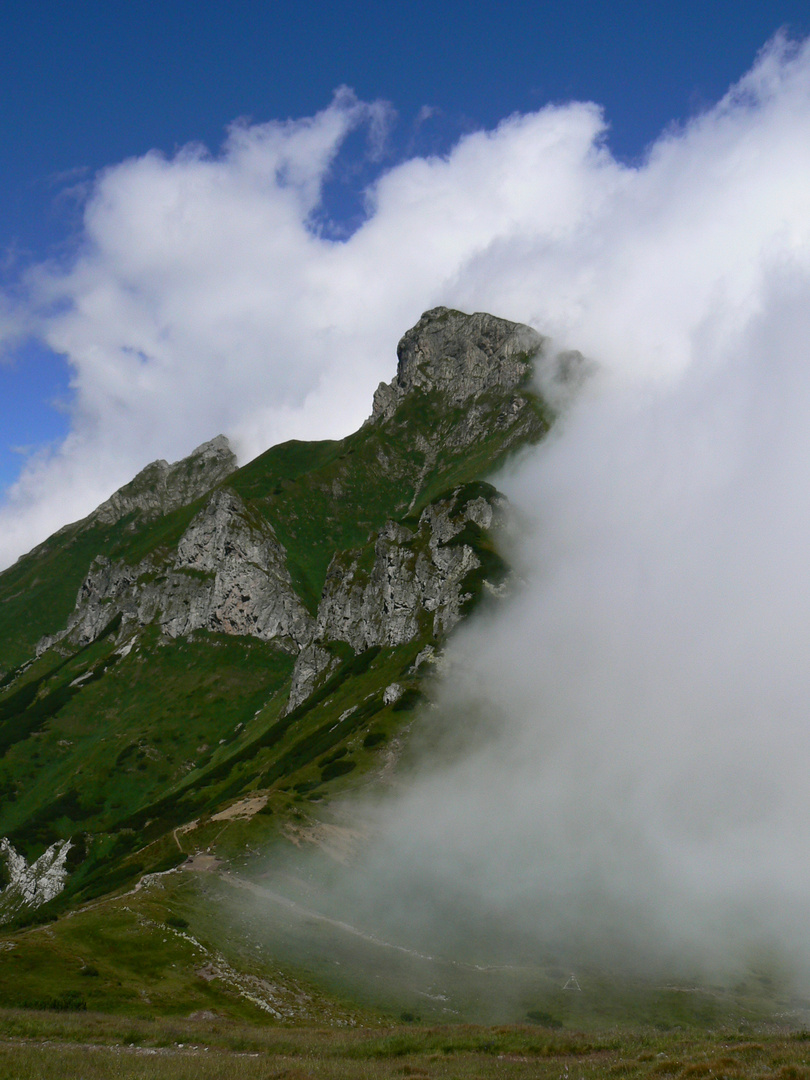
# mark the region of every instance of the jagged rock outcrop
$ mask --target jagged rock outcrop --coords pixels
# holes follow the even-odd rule
[[[58,841],[50,846],[35,862],[29,865],[24,857],[17,852],[6,837],[0,839],[0,858],[5,861],[8,884],[0,892],[0,923],[7,921],[24,908],[29,909],[38,907],[57,896],[64,888],[68,875],[66,860],[72,845],[70,840]]]
[[[362,555],[352,552],[337,553],[330,564],[317,617],[316,640],[346,640],[357,653],[373,645],[396,646],[414,639],[420,632],[420,621],[429,616],[434,637],[443,638],[461,618],[462,605],[469,596],[463,589],[465,578],[482,564],[473,546],[460,538],[469,522],[482,531],[491,527],[494,510],[493,503],[479,496],[456,508],[453,497],[427,506],[414,529],[390,520],[379,533],[374,548],[374,562],[368,569],[362,566]]]
[[[269,522],[255,515],[251,517],[244,504],[234,492],[224,489],[215,493],[203,511],[194,519],[178,545],[175,567],[179,571],[208,575],[211,584],[204,601],[195,610],[164,621],[166,632],[173,636],[185,635],[198,626],[227,633],[251,635],[262,639],[287,638],[298,647],[312,636],[312,620],[293,586],[286,559],[286,553]]]
[[[372,545],[333,554],[314,619],[294,587],[285,551],[263,506],[247,503],[223,482],[237,464],[225,438],[220,436],[174,466],[156,461],[101,506],[87,521],[111,523],[134,511],[143,519],[155,518],[210,492],[207,502],[170,552],[162,547],[136,564],[98,554],[79,590],[76,607],[62,632],[39,641],[38,653],[61,640],[76,647],[92,642],[120,615],[120,638],[152,622],[173,639],[203,629],[275,641],[297,655],[288,709],[305,700],[335,661],[327,643],[345,641],[358,653],[374,645],[395,647],[427,631],[439,642],[462,617],[471,575],[482,570],[480,536],[491,528],[499,497],[494,493],[459,499],[459,494],[428,505],[417,519],[389,520],[375,533]],[[376,445],[374,467],[380,474],[402,479],[409,496],[396,509],[408,515],[452,446],[455,455],[496,434],[500,453],[510,446],[538,440],[549,424],[531,380],[534,359],[542,350],[544,339],[530,328],[482,313],[468,315],[442,307],[427,311],[399,342],[397,378],[377,389],[369,425],[388,426]],[[333,478],[331,496],[341,499],[341,484]],[[414,484],[414,460],[420,461]]]
[[[322,676],[337,664],[337,659],[324,646],[314,643],[310,643],[302,648],[298,655],[293,671],[290,690],[286,710],[286,714],[290,712],[309,697],[320,681]]]
[[[176,550],[168,563],[151,556],[134,566],[98,555],[79,591],[77,605],[62,635],[40,642],[40,652],[62,638],[79,647],[96,639],[118,614],[122,617],[124,635],[130,628],[156,622],[168,637],[179,637],[201,629],[277,641],[294,652],[312,636],[313,621],[293,587],[286,561],[286,554],[268,521],[250,513],[236,493],[226,488],[216,490],[182,536]]]
[[[398,368],[396,378],[389,384],[381,383],[374,395],[371,423],[391,418],[405,397],[415,390],[427,392],[438,391],[449,409],[463,405],[472,406],[469,424],[462,431],[471,439],[476,428],[475,422],[487,409],[475,410],[474,400],[494,390],[504,401],[505,414],[500,423],[508,422],[510,410],[514,415],[525,404],[519,390],[525,387],[532,373],[532,358],[542,347],[544,339],[529,327],[481,313],[471,315],[441,307],[425,312],[416,325],[403,336],[398,345]]]
[[[199,498],[233,472],[237,466],[237,460],[225,435],[220,435],[198,447],[188,457],[172,464],[160,459],[148,465],[130,482],[117,491],[89,516],[88,524],[102,523],[110,525],[135,511],[141,520],[150,520],[166,514]]]
[[[471,575],[482,570],[482,550],[488,534],[502,517],[506,500],[491,487],[486,495],[458,492],[425,508],[414,528],[390,520],[380,531],[374,544],[372,562],[367,549],[336,553],[329,567],[316,620],[313,642],[298,655],[293,675],[288,711],[307,698],[334,657],[322,644],[331,641],[348,642],[357,654],[374,645],[397,646],[416,639],[428,626],[435,639],[442,640],[462,618],[464,605],[473,597]],[[493,562],[502,566],[496,555]]]

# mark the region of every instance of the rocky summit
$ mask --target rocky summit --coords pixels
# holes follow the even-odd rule
[[[376,390],[370,419],[345,440],[277,445],[240,469],[225,437],[218,436],[178,463],[154,462],[82,521],[67,526],[0,575],[0,914],[10,929],[75,910],[179,867],[238,866],[252,846],[286,842],[320,825],[338,795],[389,776],[426,693],[432,668],[453,628],[483,599],[495,603],[510,575],[497,544],[509,507],[491,482],[507,457],[541,439],[554,417],[533,376],[545,341],[531,328],[486,315],[437,308],[427,312],[399,343],[396,377]]]

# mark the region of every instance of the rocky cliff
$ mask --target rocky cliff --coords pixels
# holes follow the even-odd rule
[[[464,609],[485,586],[494,594],[506,569],[490,545],[493,529],[503,516],[506,500],[492,487],[477,484],[476,489],[461,488],[429,505],[415,522],[404,524],[389,519],[366,548],[337,552],[329,565],[311,639],[299,654],[292,677],[288,709],[296,708],[314,689],[322,672],[329,671],[334,659],[326,645],[337,640],[348,643],[357,654],[374,646],[394,647],[425,637],[441,642],[463,617]]]
[[[59,642],[75,649],[94,641],[120,616],[119,641],[145,625],[156,624],[171,639],[202,629],[269,640],[299,656],[290,690],[290,708],[301,702],[330,662],[324,643],[342,640],[359,653],[373,645],[395,646],[414,639],[428,626],[433,639],[442,640],[461,618],[464,606],[474,595],[465,585],[482,566],[479,548],[504,504],[494,489],[467,498],[460,487],[427,505],[415,520],[389,518],[358,547],[333,552],[316,612],[310,613],[296,589],[288,564],[288,553],[267,516],[250,507],[226,483],[236,464],[226,440],[221,436],[172,466],[157,461],[97,509],[92,519],[111,523],[134,511],[146,519],[164,515],[210,491],[205,502],[170,551],[159,550],[134,564],[100,554],[93,560],[65,628],[39,642],[39,654]],[[414,449],[422,455],[421,469],[408,510],[412,510],[424,481],[442,455],[482,442],[494,432],[523,437],[540,427],[531,381],[533,358],[542,347],[542,338],[529,328],[484,314],[467,315],[441,308],[428,311],[399,342],[397,378],[377,389],[367,434],[408,423],[411,411],[429,402],[444,422],[415,432]],[[375,468],[397,474],[405,463],[380,442]],[[339,481],[331,482],[335,500],[345,493]]]
[[[39,653],[61,641],[78,648],[97,639],[114,618],[121,617],[120,639],[153,622],[171,639],[203,629],[230,634],[277,640],[282,647],[296,651],[312,637],[312,621],[293,587],[283,550],[269,522],[250,514],[235,492],[220,488],[212,494],[181,537],[175,551],[169,557],[151,556],[132,566],[123,560],[115,562],[102,555],[95,558],[79,591],[76,608],[63,632],[39,642]]]
[[[6,838],[0,838],[0,868],[7,883],[0,893],[0,925],[22,910],[37,908],[55,898],[63,889],[68,876],[66,861],[72,845],[69,840],[54,843],[37,859],[30,865],[24,857],[16,851]]]
[[[520,390],[526,387],[532,373],[532,359],[543,346],[543,338],[529,327],[481,313],[471,315],[445,308],[436,308],[424,313],[417,324],[403,336],[398,345],[398,366],[396,378],[389,384],[381,383],[374,395],[371,423],[391,418],[404,400],[416,390],[441,395],[447,411],[463,405],[472,406],[467,422],[458,433],[463,440],[472,441],[481,434],[480,425],[488,411],[484,402],[476,409],[476,400],[495,391],[502,400],[503,410],[488,419],[503,423],[509,413],[519,410],[524,403]]]
[[[164,460],[156,461],[147,466],[131,481],[116,492],[90,515],[87,524],[113,524],[129,514],[135,514],[143,521],[152,520],[190,503],[203,495],[237,469],[237,461],[225,436],[220,435],[196,448],[186,459],[170,464]]]

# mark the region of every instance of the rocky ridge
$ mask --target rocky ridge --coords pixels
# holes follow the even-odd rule
[[[99,638],[115,616],[121,616],[120,638],[128,637],[132,630],[156,622],[167,637],[179,637],[200,629],[277,641],[283,647],[295,651],[312,636],[312,620],[292,585],[284,550],[269,523],[250,514],[241,499],[230,489],[217,489],[188,526],[169,562],[150,556],[134,566],[97,555],[79,591],[76,608],[63,632],[39,642],[38,653],[62,641],[78,648]]]
[[[50,901],[62,891],[68,876],[66,860],[72,845],[70,840],[54,843],[30,865],[23,855],[19,854],[7,838],[0,838],[0,858],[5,862],[7,885],[0,892],[0,923],[6,922],[23,909],[34,909]]]
[[[482,565],[472,546],[458,539],[469,523],[484,531],[490,529],[496,509],[501,509],[506,500],[494,493],[490,500],[480,496],[456,506],[454,496],[430,505],[421,513],[415,528],[389,520],[379,534],[374,545],[374,561],[369,569],[363,568],[361,552],[340,552],[335,554],[328,572],[316,623],[315,640],[346,640],[357,653],[374,645],[395,646],[414,639],[419,631],[419,620],[429,615],[434,637],[441,638],[461,619],[461,607],[469,595],[463,591],[466,577]]]
[[[477,542],[492,532],[504,514],[507,500],[488,485],[485,494],[471,494],[461,489],[427,507],[413,526],[389,520],[377,535],[370,552],[368,547],[336,553],[329,567],[310,642],[299,653],[293,673],[288,710],[296,707],[313,691],[322,673],[330,669],[334,658],[326,646],[331,641],[347,642],[357,654],[373,646],[394,647],[414,640],[429,626],[432,637],[441,641],[462,619],[465,604],[474,598],[475,576],[484,563]],[[483,581],[494,592],[502,565],[496,557]]]
[[[119,618],[118,641],[125,640],[141,628],[154,623],[168,640],[203,630],[256,637],[297,656],[289,698],[289,710],[305,699],[334,660],[328,643],[345,642],[357,653],[374,646],[393,647],[413,640],[427,628],[437,642],[451,631],[482,582],[471,593],[467,584],[482,573],[482,551],[506,501],[491,488],[471,495],[460,487],[426,506],[417,517],[389,518],[361,547],[336,551],[329,564],[316,612],[308,609],[295,587],[287,553],[270,520],[250,507],[228,483],[236,460],[222,435],[173,465],[156,461],[98,508],[89,520],[112,523],[133,512],[148,520],[210,493],[171,551],[159,549],[134,564],[97,554],[79,590],[75,608],[62,630],[39,641],[38,655],[58,643],[75,648],[92,643]],[[398,344],[398,372],[391,384],[379,384],[365,431],[408,425],[408,409],[434,409],[442,423],[418,432],[413,444],[424,461],[408,511],[416,502],[422,482],[448,447],[463,448],[503,430],[515,441],[539,436],[543,429],[531,384],[534,360],[544,340],[530,328],[482,313],[469,315],[439,307],[426,312]],[[394,467],[383,442],[377,452],[377,467],[384,473]]]
[[[129,482],[117,491],[88,517],[87,524],[113,524],[133,512],[142,520],[154,519],[192,502],[206,493],[215,485],[234,472],[237,467],[237,460],[225,435],[220,435],[198,447],[187,457],[172,464],[164,460],[158,460],[148,465]]]

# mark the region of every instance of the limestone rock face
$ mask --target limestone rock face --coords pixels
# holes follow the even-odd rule
[[[483,567],[474,543],[497,524],[502,515],[506,500],[492,489],[489,497],[478,495],[466,499],[458,492],[425,508],[413,529],[390,520],[380,531],[374,545],[371,564],[365,551],[338,552],[331,561],[319,607],[313,641],[297,658],[288,709],[293,708],[310,694],[333,656],[321,644],[331,641],[348,642],[357,654],[375,645],[396,646],[413,640],[427,628],[440,640],[461,620],[465,603],[473,597],[467,586],[471,574]]]
[[[482,565],[472,545],[458,538],[469,522],[481,529],[490,529],[499,498],[494,505],[479,496],[457,508],[452,497],[430,505],[421,513],[415,530],[389,520],[381,530],[375,543],[373,565],[366,570],[356,552],[337,553],[328,570],[317,618],[315,640],[346,640],[357,653],[373,645],[396,646],[418,637],[424,619],[430,619],[434,636],[441,639],[461,620],[463,603],[471,597],[462,587],[467,576]]]
[[[151,520],[198,499],[237,468],[237,461],[225,436],[220,435],[195,449],[187,458],[171,464],[161,459],[148,465],[131,481],[116,492],[90,515],[89,523],[113,524],[130,513],[137,512],[141,520]]]
[[[289,713],[309,697],[320,680],[320,676],[336,665],[337,661],[328,650],[317,644],[311,643],[302,648],[298,656],[294,667],[289,698],[285,712]]]
[[[187,634],[197,626],[232,634],[251,635],[262,639],[287,638],[297,648],[311,637],[312,620],[294,589],[286,561],[286,553],[269,522],[257,517],[250,521],[245,505],[234,492],[224,489],[215,493],[203,511],[194,519],[178,545],[175,568],[182,573],[190,571],[209,576],[210,585],[203,603],[164,622],[165,630],[172,636]]]
[[[375,392],[371,422],[389,419],[406,396],[414,390],[440,391],[450,408],[468,404],[487,392],[497,389],[503,395],[524,386],[532,371],[531,358],[542,348],[543,338],[529,327],[482,313],[468,315],[445,308],[436,308],[424,313],[417,324],[403,336],[398,346],[398,368],[396,378],[389,384],[382,383]]]
[[[97,556],[78,593],[77,604],[62,636],[77,646],[94,641],[116,615],[121,615],[124,629],[156,622],[164,634],[173,638],[202,629],[238,635],[249,635],[265,640],[278,639],[280,645],[296,652],[312,635],[313,621],[295,591],[286,564],[285,551],[267,520],[251,517],[240,497],[228,489],[216,490],[183,535],[169,564],[149,557],[134,566]],[[40,652],[55,641],[47,638],[39,646]]]
[[[8,876],[8,884],[0,893],[0,923],[8,921],[21,910],[36,908],[57,896],[64,888],[68,874],[65,862],[72,845],[70,840],[56,841],[35,862],[29,865],[24,857],[17,852],[6,837],[0,840],[0,858],[5,860]]]

